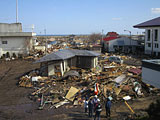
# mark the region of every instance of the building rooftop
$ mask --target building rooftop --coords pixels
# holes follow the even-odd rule
[[[139,24],[132,27],[137,28],[151,27],[159,27],[160,25],[160,17],[153,19]]]
[[[105,41],[110,41],[118,38],[120,37],[106,37],[102,39]]]
[[[147,62],[160,65],[160,59],[155,59],[151,60],[143,60],[143,62]]]
[[[95,57],[100,55],[100,53],[92,52],[94,51],[82,50],[68,49],[63,49],[65,50],[61,50],[57,52],[52,53],[43,57],[35,62],[36,63],[45,62],[50,61],[63,60],[71,58],[75,56],[86,56]]]
[[[21,37],[29,37],[36,36],[36,33],[30,32],[0,32],[0,37],[18,37],[16,36]]]
[[[158,71],[160,71],[160,59],[154,59],[152,60],[142,60],[142,67],[144,67]]]

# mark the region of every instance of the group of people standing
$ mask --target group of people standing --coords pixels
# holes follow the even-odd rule
[[[84,103],[85,113],[89,112],[88,113],[88,116],[91,117],[93,117],[93,114],[95,111],[94,120],[96,120],[96,118],[99,120],[100,120],[100,115],[102,110],[102,106],[100,102],[100,99],[97,98],[97,95],[94,96],[96,97],[89,99],[89,102],[87,98]],[[109,98],[108,97],[105,103],[106,115],[106,117],[110,117],[111,102]]]

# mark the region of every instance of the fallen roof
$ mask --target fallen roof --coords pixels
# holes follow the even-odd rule
[[[45,56],[35,62],[36,63],[44,62],[48,61],[63,60],[71,58],[75,56],[88,56],[95,57],[100,55],[100,53],[92,52],[94,51],[82,50],[68,49],[63,49],[65,50],[59,50],[61,51],[51,53],[51,54]]]
[[[137,28],[150,27],[159,27],[160,25],[160,17],[153,19],[139,24],[132,27]]]

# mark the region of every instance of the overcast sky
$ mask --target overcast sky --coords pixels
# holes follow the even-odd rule
[[[133,28],[132,26],[160,16],[160,0],[18,0],[18,7],[19,13],[18,11],[19,22],[21,22],[25,31],[30,30],[32,23],[35,27],[34,31],[38,34],[44,34],[44,29],[46,29],[47,34],[89,34],[95,32],[101,32],[103,28],[105,34],[110,31],[115,31],[121,34],[129,34],[129,32],[124,32],[125,29],[132,31],[132,34],[136,34],[141,32],[145,30],[142,30]],[[16,23],[16,0],[0,0],[0,23]]]

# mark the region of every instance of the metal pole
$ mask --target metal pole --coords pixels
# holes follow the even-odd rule
[[[129,31],[130,35],[130,47],[131,45],[131,31]]]
[[[47,42],[46,33],[46,29],[44,29],[45,35],[45,48],[46,46],[45,50],[45,54],[47,54]]]
[[[126,31],[128,31],[130,34],[130,47],[128,48],[132,49],[131,44],[131,31],[127,30],[123,30]]]
[[[18,23],[18,0],[16,0],[16,23]]]
[[[103,34],[104,30],[102,28],[102,36],[101,45],[103,41]]]

